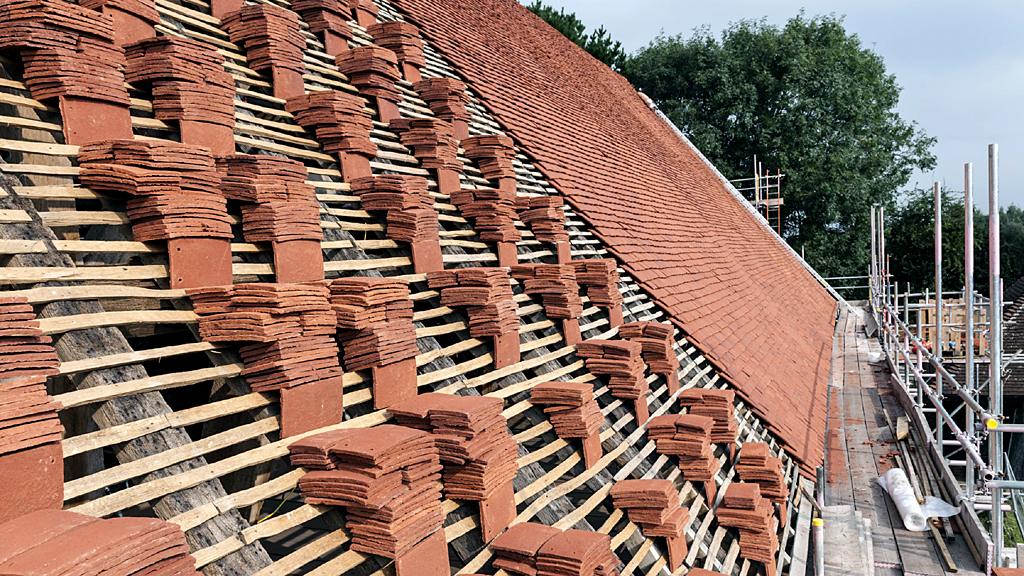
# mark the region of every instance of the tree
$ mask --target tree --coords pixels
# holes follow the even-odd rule
[[[909,283],[912,291],[934,290],[934,203],[932,190],[917,190],[907,194],[903,200],[886,218],[886,245],[890,258],[890,269],[896,282],[900,284],[901,292]],[[964,217],[962,192],[943,190],[943,290],[958,290],[963,287]],[[1006,288],[1024,274],[1024,210],[1016,206],[1000,209],[1001,255],[1001,270]],[[988,216],[975,208],[974,213],[975,254],[974,281],[976,291],[988,295]]]
[[[697,30],[691,38],[660,36],[625,62],[623,74],[654,101],[730,179],[752,175],[754,155],[766,166],[783,171],[783,235],[797,251],[804,250],[810,263],[825,276],[865,274],[869,260],[870,205],[881,204],[894,209],[899,192],[916,169],[930,169],[935,162],[931,150],[935,141],[895,111],[901,90],[893,76],[887,73],[882,59],[845,30],[841,19],[833,16],[806,18],[802,13],[780,28],[761,21],[741,21],[730,26],[716,39],[707,28]]]
[[[556,9],[544,3],[540,0],[535,0],[527,8],[561,33],[599,60],[616,70],[622,70],[628,57],[620,42],[613,40],[607,30],[602,26],[588,33],[585,25],[573,12],[567,13],[564,8]]]

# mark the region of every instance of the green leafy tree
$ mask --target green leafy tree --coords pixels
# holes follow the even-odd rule
[[[533,12],[561,33],[599,60],[616,70],[622,70],[628,57],[620,42],[613,40],[606,29],[602,26],[588,33],[586,25],[572,12],[566,12],[564,8],[555,9],[539,0],[535,0],[527,8]]]
[[[907,194],[899,205],[886,216],[886,242],[893,276],[903,290],[909,282],[912,291],[934,290],[934,203],[932,190],[917,190]],[[958,290],[963,287],[964,217],[962,192],[943,190],[943,290]],[[1001,270],[1006,287],[1024,275],[1024,210],[1016,206],[1000,209],[1001,253]],[[975,254],[974,281],[976,289],[983,294],[988,294],[988,216],[975,208],[974,212]]]
[[[660,36],[625,62],[623,74],[654,101],[730,179],[752,175],[755,154],[764,165],[785,172],[782,235],[825,276],[864,274],[869,262],[870,205],[879,203],[894,208],[899,190],[906,185],[915,170],[933,167],[932,139],[897,113],[900,89],[894,77],[887,73],[882,59],[845,30],[841,19],[831,16],[808,18],[800,13],[781,28],[759,20],[734,23],[717,38],[707,29],[699,29],[689,38]]]

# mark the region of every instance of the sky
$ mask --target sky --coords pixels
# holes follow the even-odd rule
[[[590,29],[603,25],[630,53],[644,46],[659,33],[688,35],[696,28],[707,24],[716,35],[734,20],[767,18],[769,23],[782,24],[805,7],[808,15],[833,14],[845,17],[846,30],[859,36],[863,45],[879,53],[903,89],[899,111],[904,118],[915,121],[930,135],[938,139],[934,150],[938,159],[936,170],[914,175],[908,186],[930,187],[935,179],[958,191],[963,189],[963,163],[974,162],[974,194],[981,210],[987,210],[987,144],[999,143],[1000,205],[1024,205],[1024,79],[1024,11],[1019,0],[977,0],[970,2],[947,0],[709,0],[632,0],[628,2],[601,0],[546,0],[548,4],[575,12]]]

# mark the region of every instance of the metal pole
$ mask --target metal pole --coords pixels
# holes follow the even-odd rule
[[[881,273],[880,276],[882,284],[882,292],[883,302],[886,309],[889,304],[888,295],[888,265],[885,242],[885,211],[884,206],[879,206],[879,265]]]
[[[998,145],[990,144],[988,150],[989,188],[989,261],[991,344],[990,359],[989,412],[997,419],[1002,420],[1003,405],[1001,373],[1002,343],[1002,294],[1000,260],[1000,225],[998,175]],[[994,506],[992,520],[995,566],[1002,566],[1003,529],[1003,514],[1001,509],[1002,495],[1002,487],[997,486],[992,488],[992,499]],[[989,441],[989,464],[1000,479],[1002,475],[1002,434],[997,430],[991,430]]]
[[[871,243],[871,251],[870,262],[869,299],[873,309],[877,310],[877,303],[875,299],[876,295],[875,288],[875,282],[877,278],[877,240],[876,217],[876,206],[872,206],[870,213]]]
[[[974,259],[974,231],[973,212],[974,208],[973,193],[973,163],[965,163],[964,168],[965,211],[964,270],[964,287],[966,314],[965,321],[966,342],[964,386],[970,394],[974,394],[974,283],[973,279]],[[974,500],[975,490],[975,471],[973,462],[968,460],[965,476],[966,494],[969,501]],[[975,438],[975,419],[973,410],[965,410],[965,429],[971,437]]]
[[[936,181],[933,185],[934,205],[934,271],[936,299],[935,304],[936,323],[935,354],[940,360],[943,356],[943,313],[942,280],[942,219],[941,190],[940,183]],[[940,380],[938,394],[942,394]]]

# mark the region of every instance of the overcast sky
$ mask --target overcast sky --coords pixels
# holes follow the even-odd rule
[[[550,4],[576,13],[591,29],[603,25],[631,52],[645,45],[660,32],[687,35],[695,28],[707,24],[717,33],[734,20],[767,17],[769,22],[780,24],[806,6],[808,15],[831,13],[844,16],[847,29],[860,37],[863,45],[878,52],[903,88],[900,110],[904,117],[915,121],[937,140],[938,165],[934,172],[916,175],[914,180],[923,187],[938,179],[961,191],[964,162],[975,162],[975,195],[983,210],[987,205],[987,144],[995,142],[1000,146],[1000,203],[1004,206],[1013,203],[1024,207],[1024,111],[1024,7],[1019,0],[977,0],[970,2],[947,0],[712,0],[632,0],[628,2],[601,0],[546,0]]]

